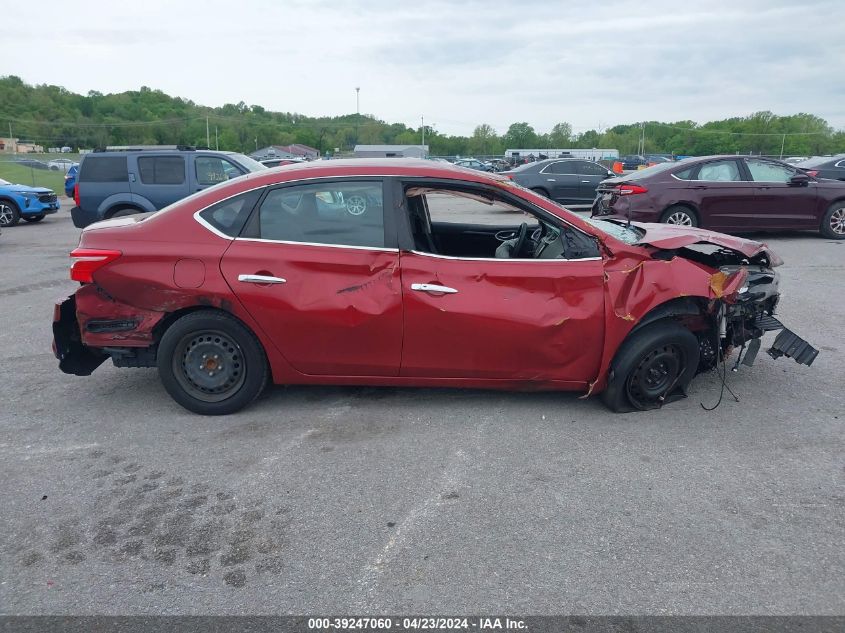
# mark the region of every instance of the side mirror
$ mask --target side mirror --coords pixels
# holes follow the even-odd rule
[[[808,175],[804,173],[797,173],[790,178],[789,183],[788,181],[789,186],[805,186],[809,183],[810,179]]]
[[[612,178],[617,176],[618,175],[614,172],[609,170],[607,172],[607,178]]]

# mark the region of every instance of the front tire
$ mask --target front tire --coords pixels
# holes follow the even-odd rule
[[[633,332],[621,345],[611,365],[607,388],[602,395],[603,402],[614,412],[628,412],[634,410],[647,410],[661,407],[669,396],[679,392],[685,395],[699,364],[699,344],[696,336],[677,322],[670,320],[661,320]]]
[[[840,240],[845,239],[845,202],[836,202],[827,211],[823,217],[820,227],[820,231],[823,236],[832,239]]]
[[[20,221],[20,213],[18,208],[13,202],[4,200],[0,202],[0,227],[9,227],[14,226]]]
[[[233,317],[221,312],[205,310],[191,313],[180,318],[167,329],[160,342],[157,355],[157,365],[162,384],[174,400],[188,410],[203,415],[224,415],[236,412],[252,403],[264,390],[269,378],[268,364],[262,346],[253,333]]]
[[[541,196],[548,198],[550,198],[550,195],[548,191],[542,188],[538,187],[534,188],[531,188],[531,192],[532,191]]]
[[[697,214],[688,207],[680,205],[674,205],[666,210],[662,215],[660,219],[661,223],[692,227],[696,227],[700,226],[699,220]]]

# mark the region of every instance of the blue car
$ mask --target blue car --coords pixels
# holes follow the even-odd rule
[[[79,166],[79,163],[75,163],[67,170],[65,177],[65,182],[64,187],[66,196],[70,198],[74,198],[74,188],[76,183]]]
[[[8,227],[16,225],[22,219],[31,222],[37,222],[43,219],[46,215],[56,213],[59,208],[59,203],[56,195],[52,190],[41,187],[32,187],[20,184],[13,184],[0,178],[0,227]]]

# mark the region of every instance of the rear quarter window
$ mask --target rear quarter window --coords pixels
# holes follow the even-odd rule
[[[128,182],[127,156],[89,156],[81,163],[79,178],[80,182]]]
[[[261,195],[262,190],[256,190],[235,196],[215,204],[200,212],[200,218],[217,231],[229,237],[237,237],[241,232],[253,208]]]

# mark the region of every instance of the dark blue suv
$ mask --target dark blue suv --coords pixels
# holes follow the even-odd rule
[[[71,212],[74,225],[80,229],[99,220],[145,212],[153,212],[205,188],[266,167],[246,156],[238,153],[195,149],[182,146],[102,150],[84,155],[80,163],[75,194],[76,206]]]

